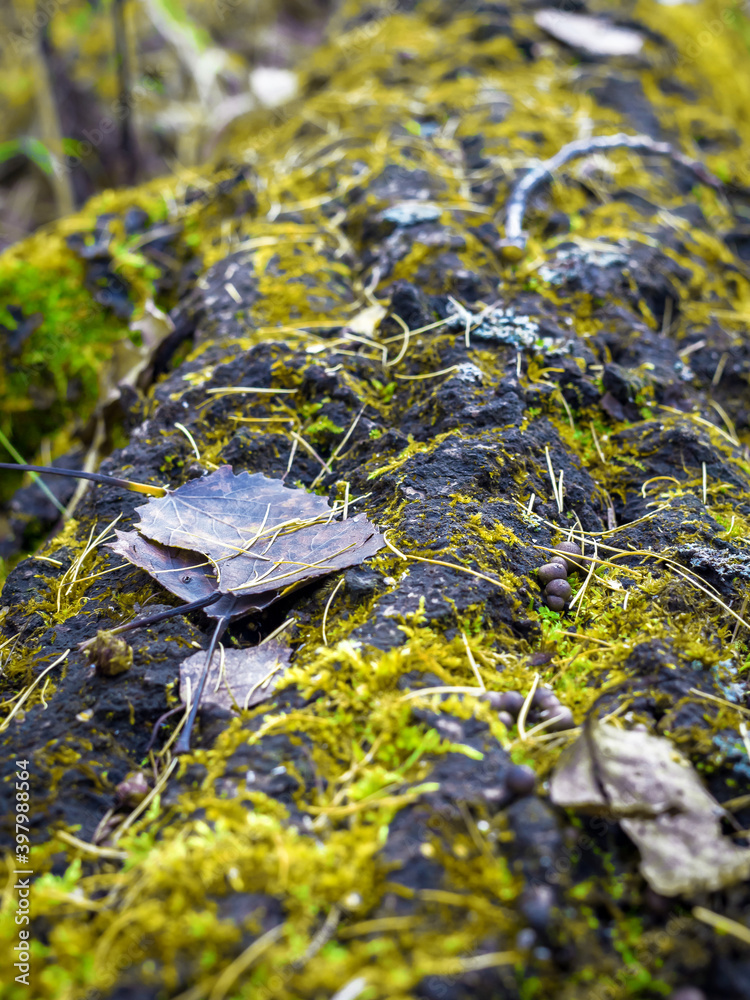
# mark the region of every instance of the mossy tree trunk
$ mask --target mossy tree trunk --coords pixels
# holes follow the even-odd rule
[[[190,756],[146,755],[153,722],[177,703],[178,665],[207,640],[212,626],[198,614],[132,633],[133,666],[113,679],[95,675],[77,644],[133,615],[173,602],[151,579],[101,546],[83,553],[108,524],[134,524],[137,499],[102,485],[91,488],[62,532],[10,574],[3,593],[5,706],[64,654],[3,729],[3,814],[10,818],[16,759],[29,760],[33,889],[31,976],[34,997],[409,997],[658,997],[689,983],[711,998],[747,997],[750,983],[739,949],[692,913],[694,904],[741,923],[749,902],[747,889],[666,899],[651,892],[638,871],[638,853],[616,824],[552,806],[545,781],[585,720],[609,716],[671,738],[721,802],[750,792],[750,773],[740,728],[748,698],[750,270],[750,80],[743,6],[630,4],[608,11],[641,39],[640,51],[608,57],[591,25],[571,21],[579,47],[587,31],[599,53],[566,46],[534,21],[535,6],[434,3],[346,5],[327,42],[308,64],[300,101],[272,124],[238,125],[227,141],[232,158],[189,184],[181,175],[96,200],[79,218],[81,232],[99,232],[102,265],[122,282],[106,301],[95,297],[91,267],[69,221],[0,257],[0,278],[11,295],[32,273],[48,279],[34,307],[45,317],[23,342],[34,385],[57,365],[56,415],[67,415],[63,381],[77,377],[94,414],[108,309],[140,310],[153,299],[169,312],[175,334],[144,381],[124,393],[126,443],[102,463],[102,471],[172,486],[226,463],[350,501],[385,532],[392,546],[356,568],[285,597],[231,633],[237,647],[252,646],[286,622],[292,664],[270,700],[242,716],[206,709]],[[508,259],[503,208],[523,172],[578,138],[619,133],[644,136],[704,165],[724,183],[715,189],[671,157],[615,150],[573,160],[530,199],[525,252]],[[536,571],[566,537],[603,564],[570,576],[576,602],[559,613],[546,606]],[[49,337],[54,282],[62,282],[56,305],[77,314],[84,349]],[[1,925],[12,955],[16,898],[9,888]],[[7,357],[3,390],[20,413],[17,371]],[[128,818],[143,778],[156,793],[139,816]],[[8,1000],[30,996],[6,958]],[[128,234],[139,230],[144,257],[123,256]],[[537,682],[551,690],[521,712],[518,707]],[[549,724],[562,705],[571,712],[562,730]],[[740,802],[737,829],[747,828],[750,812]],[[10,851],[16,834],[9,820],[2,832]],[[146,253],[168,237],[170,255]]]

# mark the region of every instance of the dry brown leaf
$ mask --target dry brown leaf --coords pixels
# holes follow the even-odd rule
[[[109,548],[146,571],[166,589],[188,603],[215,595],[218,591],[214,567],[203,555],[183,549],[172,548],[152,542],[135,532],[124,532],[116,529],[117,541],[110,544]],[[231,595],[225,595],[204,609],[205,614],[212,617],[223,618],[229,615],[230,619],[239,618],[254,610],[260,610],[271,604],[277,597],[276,591],[245,598],[235,598]]]
[[[383,547],[382,537],[363,514],[340,522],[332,520],[333,512],[326,499],[301,489],[292,489],[259,473],[234,475],[230,466],[224,466],[208,476],[187,483],[163,497],[137,508],[140,517],[139,532],[162,545],[201,552],[215,564],[219,591],[245,597],[273,590],[282,591],[296,584],[357,564]]]
[[[248,708],[260,703],[270,696],[290,659],[290,648],[282,642],[270,640],[260,646],[244,649],[228,649],[223,651],[223,657],[215,657],[206,679],[200,706],[212,705],[229,710]],[[187,703],[187,689],[189,680],[190,692],[194,695],[204,667],[205,653],[200,651],[184,660],[180,666],[180,697],[183,703]]]
[[[665,896],[713,890],[725,887],[750,876],[750,849],[738,847],[721,834],[722,808],[704,788],[696,771],[668,739],[633,730],[621,730],[609,724],[592,722],[562,758],[552,778],[550,789],[552,801],[559,806],[611,814],[640,849],[641,857],[640,872],[655,891]]]
[[[200,479],[190,481],[174,490],[159,489],[160,495],[136,509],[141,519],[137,531],[120,533],[111,548],[145,570],[162,585],[188,602],[183,610],[201,608],[218,620],[195,686],[191,710],[175,747],[177,753],[189,751],[190,736],[218,641],[230,620],[266,606],[311,579],[358,564],[381,549],[386,542],[364,515],[339,521],[326,499],[301,489],[292,489],[259,473],[235,475],[228,465]],[[146,489],[142,484],[128,483],[129,488]]]

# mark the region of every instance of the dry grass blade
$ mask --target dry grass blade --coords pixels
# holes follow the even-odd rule
[[[395,374],[395,378],[414,381],[430,379],[444,375],[456,370],[459,370],[460,366],[458,365],[453,365],[443,369],[418,375],[405,375]]]
[[[409,692],[398,699],[399,702],[412,700],[419,697],[437,694],[468,694],[480,697],[485,691],[484,687],[480,688],[476,688],[467,686],[438,686],[423,688]]]
[[[309,453],[321,466],[323,472],[330,474],[332,470],[328,462],[323,459],[309,442],[299,433],[294,431],[290,431],[291,437]]]
[[[750,928],[731,919],[701,906],[695,906],[692,911],[693,916],[698,920],[712,927],[721,933],[730,935],[731,936],[747,945],[750,945]]]
[[[330,468],[337,459],[351,436],[364,412],[365,406],[363,405],[358,412],[344,436],[332,454],[327,471],[331,472]],[[322,477],[322,471],[313,481],[310,488],[314,489]]]
[[[519,713],[517,721],[517,726],[519,735],[519,739],[523,742],[527,739],[527,734],[525,728],[525,723],[536,691],[540,680],[540,674],[536,673],[530,690]]]
[[[392,313],[391,316],[402,328],[404,332],[404,337],[402,345],[397,355],[391,360],[387,362],[387,366],[391,366],[400,362],[405,355],[408,349],[410,336],[411,331],[403,319],[396,313]]]
[[[744,714],[750,718],[750,711],[743,706],[729,701],[725,699],[700,690],[696,688],[690,688],[688,692],[699,698],[713,702],[732,709],[740,714]]]
[[[213,395],[224,394],[228,395],[237,394],[294,394],[299,390],[295,389],[290,389],[267,387],[237,387],[225,386],[210,388],[205,390],[206,395]]]
[[[192,448],[197,461],[201,461],[201,455],[196,443],[190,431],[181,422],[175,422],[174,426],[186,437]]]
[[[457,570],[487,581],[504,590],[508,593],[512,593],[511,589],[501,582],[493,578],[464,566],[446,561],[432,559],[411,554],[407,555],[400,551],[387,537],[387,531],[383,536],[383,540],[388,547],[398,556],[404,560],[413,560]]]
[[[562,513],[562,501],[558,493],[557,483],[553,469],[549,447],[547,444],[545,450],[546,460],[553,494],[559,513]]]
[[[94,844],[83,841],[64,830],[56,830],[54,836],[70,846],[87,854],[106,860],[113,860],[124,861],[128,857],[127,853],[116,849],[99,847]],[[98,909],[101,907],[94,907]]]
[[[46,677],[52,669],[64,661],[72,649],[68,649],[51,664],[26,688],[9,714],[0,724],[0,733],[5,730],[22,706],[28,699],[42,679]]]
[[[583,599],[587,589],[593,577],[596,565],[597,549],[597,545],[594,541],[594,555],[590,563],[587,575],[581,587],[569,604],[571,608],[577,603],[576,618],[580,612],[583,603]]]
[[[338,582],[328,599],[325,606],[322,624],[322,637],[324,646],[328,646],[326,631],[327,618],[330,607],[338,591],[345,584],[345,580],[343,577]]]
[[[477,664],[470,647],[468,640],[464,631],[461,631],[462,640],[464,645],[469,663],[481,689],[485,691],[485,685],[480,674]]]

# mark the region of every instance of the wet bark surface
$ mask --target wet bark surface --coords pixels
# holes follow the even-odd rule
[[[290,673],[266,702],[241,715],[206,707],[189,756],[149,755],[153,723],[178,703],[179,664],[210,640],[211,622],[199,612],[128,633],[133,666],[113,678],[98,675],[78,644],[130,618],[178,603],[142,571],[100,546],[72,572],[91,532],[136,526],[140,498],[105,485],[90,488],[64,531],[10,573],[3,592],[3,695],[10,699],[70,650],[1,734],[5,774],[0,790],[2,840],[11,846],[14,760],[31,760],[31,841],[47,881],[37,895],[37,995],[129,997],[226,996],[329,997],[353,982],[347,997],[625,997],[725,1000],[750,996],[746,945],[695,916],[694,906],[743,924],[750,901],[746,883],[669,898],[656,895],[639,874],[637,849],[614,820],[552,805],[547,778],[588,720],[609,718],[672,739],[720,803],[736,800],[724,823],[737,846],[748,844],[750,769],[742,724],[750,708],[747,675],[750,490],[747,315],[750,281],[743,234],[750,214],[750,191],[737,182],[714,193],[667,159],[635,157],[617,172],[594,157],[531,198],[526,255],[511,261],[501,246],[504,198],[527,165],[556,151],[536,116],[510,118],[524,99],[555,104],[574,93],[599,133],[621,129],[680,145],[683,138],[669,91],[674,45],[634,6],[627,22],[647,40],[638,57],[588,56],[585,63],[533,25],[533,8],[445,4],[341,15],[340,38],[366,39],[359,47],[332,44],[309,73],[307,101],[360,101],[360,129],[327,137],[301,113],[288,147],[286,199],[267,207],[258,173],[236,171],[211,210],[249,245],[216,244],[184,272],[170,313],[177,335],[148,391],[123,394],[128,442],[102,463],[101,472],[174,487],[224,464],[353,502],[396,546],[333,577],[317,580],[232,626],[226,643],[253,647],[286,622],[292,652]],[[581,542],[587,561],[568,575],[577,602],[558,613],[548,606],[537,573],[560,540]],[[699,92],[682,95],[712,154],[731,157],[736,138],[711,117],[711,82],[691,63],[684,72]],[[117,788],[136,771],[160,794],[148,811],[121,830],[137,802]],[[384,104],[375,110],[350,77],[358,65]],[[42,961],[56,965],[59,980],[39,978]],[[181,717],[175,714],[155,744],[158,752]],[[33,511],[29,487],[14,509]],[[75,885],[93,907],[76,907]]]

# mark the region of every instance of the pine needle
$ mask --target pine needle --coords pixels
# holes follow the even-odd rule
[[[441,560],[437,560],[410,554],[406,555],[398,549],[387,539],[387,532],[382,536],[386,544],[396,555],[405,560],[414,560],[430,564],[442,566],[470,574],[476,577],[487,581],[499,587],[508,593],[512,593],[511,589],[499,581],[482,573],[461,565]]]
[[[345,583],[345,579],[343,576],[339,581],[329,597],[324,610],[322,625],[322,637],[324,646],[328,646],[328,642],[326,632],[326,627],[328,612],[334,598],[338,591],[343,585]]]

